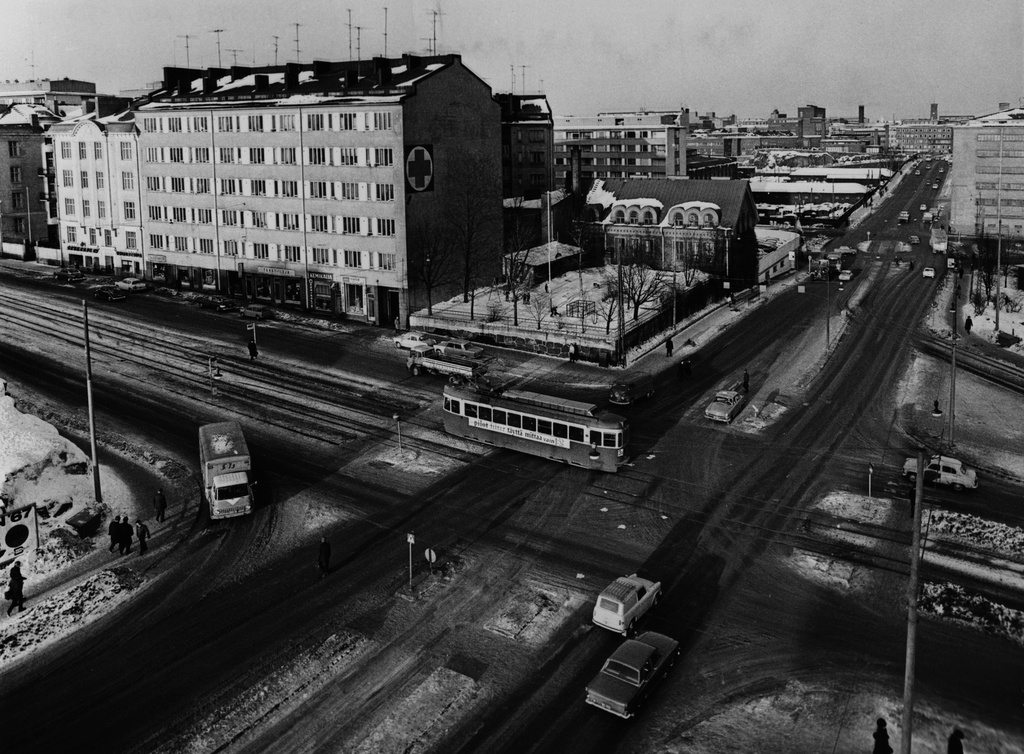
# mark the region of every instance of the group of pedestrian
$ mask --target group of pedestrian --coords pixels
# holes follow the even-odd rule
[[[894,751],[889,742],[889,736],[884,718],[878,718],[876,724],[876,729],[873,734],[874,744],[871,754],[893,754]],[[962,742],[965,736],[962,730],[958,728],[954,728],[947,741],[947,754],[964,754],[964,750]]]
[[[140,555],[146,553],[148,549],[147,542],[150,536],[149,528],[141,519],[137,519],[134,528],[130,522],[129,516],[115,516],[107,528],[110,540],[109,552],[113,552],[116,546],[120,555],[125,555],[131,552],[133,538],[138,538]]]
[[[20,608],[20,612],[25,611],[24,602],[24,586],[25,580],[20,569],[20,561],[15,561],[11,569],[9,577],[9,582],[4,597],[11,601],[6,615],[10,616],[15,607]]]

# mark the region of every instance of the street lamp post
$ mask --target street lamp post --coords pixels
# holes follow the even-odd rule
[[[401,456],[403,454],[401,429],[400,414],[396,413],[393,416],[393,418],[397,424],[398,438],[399,452]]]
[[[959,287],[954,294],[954,300],[951,310],[953,314],[953,324],[951,358],[951,377],[949,407],[949,444],[950,448],[955,447],[954,437],[955,415],[956,385],[956,360],[958,333],[959,302],[958,298],[959,294]]]
[[[218,364],[217,356],[208,356],[208,375],[210,383],[210,387],[211,395],[216,396],[219,394],[216,386],[216,381],[222,379],[222,374]]]

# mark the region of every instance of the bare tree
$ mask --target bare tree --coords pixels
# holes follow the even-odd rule
[[[552,299],[550,295],[538,295],[530,298],[528,306],[532,315],[532,318],[536,321],[537,329],[540,330],[545,319],[549,317],[551,313],[551,303]]]
[[[665,289],[665,284],[660,272],[650,266],[647,255],[636,240],[632,239],[619,251],[621,268],[621,280],[622,292],[626,300],[632,308],[632,317],[634,321],[638,319],[640,309],[649,303],[660,299]]]
[[[458,276],[458,254],[443,225],[430,218],[424,218],[411,228],[409,236],[408,271],[410,279],[420,284],[427,295],[427,313],[432,316],[433,291],[453,282]]]
[[[519,301],[524,298],[529,301],[534,279],[533,268],[529,261],[530,251],[536,243],[536,233],[528,224],[522,212],[522,198],[516,200],[516,205],[512,210],[512,218],[505,229],[505,244],[504,265],[505,289],[512,304],[514,326],[519,326],[518,309]]]
[[[617,287],[617,283],[614,278],[610,279],[606,278],[605,289],[605,293],[596,304],[596,308],[599,315],[603,320],[606,328],[606,335],[610,334],[611,327],[619,312],[619,297]]]

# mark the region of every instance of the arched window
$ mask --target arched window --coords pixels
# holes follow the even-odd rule
[[[691,212],[687,214],[687,224],[691,227],[697,227],[699,223],[699,217],[697,212]]]
[[[631,210],[629,214],[629,224],[638,224],[639,220],[639,213],[635,210]]]
[[[648,225],[654,224],[655,220],[655,216],[652,210],[648,210],[644,212],[643,219],[643,224]]]
[[[618,223],[625,223],[625,216],[624,211],[620,209],[614,213],[613,222]]]
[[[706,227],[714,227],[716,223],[716,218],[714,214],[710,212],[706,212],[703,217],[703,225]]]
[[[675,226],[685,226],[685,215],[681,212],[677,212],[673,213],[672,220],[672,224]]]

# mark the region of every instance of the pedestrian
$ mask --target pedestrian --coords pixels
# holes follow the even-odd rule
[[[692,375],[692,365],[690,359],[685,359],[680,362],[680,372],[681,376],[687,378]]]
[[[135,530],[135,535],[139,542],[140,555],[145,554],[148,549],[147,542],[150,535],[150,532],[146,524],[141,521],[141,519],[137,519]]]
[[[133,535],[133,529],[127,516],[124,515],[121,526],[120,553],[121,555],[130,554]]]
[[[318,565],[320,572],[320,579],[323,579],[329,572],[329,567],[331,552],[331,547],[324,536],[321,539],[319,550]]]
[[[120,536],[120,516],[115,516],[114,518],[108,526],[108,533],[110,537],[110,545],[108,551],[112,553],[115,547],[119,544]]]
[[[915,262],[912,258],[910,261],[910,270],[913,271],[915,267]]]
[[[248,349],[250,360],[255,360],[258,355],[258,349],[256,341],[253,339],[248,342]]]
[[[165,517],[165,513],[167,505],[166,500],[161,488],[158,488],[154,496],[155,518],[156,522],[163,522]]]
[[[965,736],[963,732],[958,728],[955,728],[948,739],[947,754],[964,754],[964,751],[962,741]]]
[[[965,333],[969,335],[973,325],[973,320],[969,315],[965,320],[964,325]]]
[[[25,580],[20,569],[20,561],[15,561],[11,569],[8,589],[5,593],[5,597],[11,602],[7,612],[9,617],[15,607],[19,607],[21,612],[25,610],[24,603],[24,584]]]
[[[401,329],[401,321],[400,316],[397,316],[394,321],[394,327],[396,331],[402,330]]]
[[[874,747],[871,754],[893,754],[893,750],[889,743],[889,738],[886,726],[886,721],[882,718],[878,718],[876,726],[876,730],[873,734],[874,742]]]
[[[671,337],[665,341],[666,351],[666,356],[671,358],[674,346]]]
[[[576,362],[576,346],[573,342],[568,345],[568,354],[570,363]]]
[[[745,368],[743,374],[742,383],[743,389],[745,393],[749,393],[749,376],[748,372]]]
[[[908,509],[910,517],[913,517],[915,513],[916,497],[916,491],[914,487],[910,487],[907,494],[907,498],[909,505]]]

